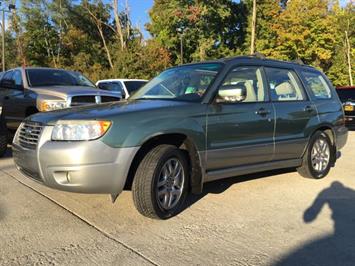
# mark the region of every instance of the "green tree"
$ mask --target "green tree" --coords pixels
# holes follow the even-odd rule
[[[151,23],[146,25],[147,29],[160,44],[168,49],[177,64],[180,60],[180,34],[183,34],[184,58],[186,62],[216,58],[233,54],[238,53],[244,41],[246,18],[244,14],[244,4],[235,2],[230,0],[198,0],[156,0],[150,12]],[[178,33],[179,28],[182,33]]]
[[[332,60],[331,65],[327,73],[329,77],[335,85],[339,86],[350,85],[349,68],[348,61],[350,61],[350,68],[353,79],[355,76],[355,34],[355,29],[353,25],[355,25],[355,5],[350,3],[345,7],[341,9],[337,2],[334,6],[334,11],[336,15],[337,38],[337,42],[334,48],[335,52],[335,55]],[[348,47],[347,38],[348,37],[350,47]],[[350,52],[348,55],[348,48],[349,48]]]
[[[276,46],[271,54],[275,57],[288,60],[301,59],[307,64],[319,67],[325,71],[328,71],[331,65],[331,60],[334,55],[334,47],[337,41],[336,17],[330,7],[331,2],[328,0],[310,0],[306,1],[298,0],[293,0],[288,2],[286,9],[281,12],[276,23],[272,26],[277,34]]]

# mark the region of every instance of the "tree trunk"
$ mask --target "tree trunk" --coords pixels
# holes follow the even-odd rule
[[[348,70],[349,76],[350,86],[353,86],[352,69],[351,66],[351,48],[349,39],[348,35],[348,31],[345,31],[346,44],[347,52],[347,58]]]
[[[253,6],[252,23],[251,38],[251,42],[250,53],[253,54],[255,53],[255,39],[256,31],[256,0],[253,0]]]
[[[124,37],[122,29],[122,24],[119,15],[118,0],[113,0],[113,4],[114,10],[113,9],[114,15],[114,17],[116,26],[116,30],[117,36],[119,40],[121,45],[121,47],[122,51],[125,47],[125,44]]]
[[[112,69],[113,69],[113,65],[111,57],[110,52],[107,45],[103,31],[102,26],[103,23],[101,22],[89,8],[90,7],[85,7],[85,8],[88,12],[92,18],[97,28],[99,33],[105,50],[109,64],[111,68]]]

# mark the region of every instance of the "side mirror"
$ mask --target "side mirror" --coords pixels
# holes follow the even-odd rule
[[[230,103],[241,102],[245,100],[247,96],[247,92],[245,86],[243,85],[226,85],[224,86],[223,86],[219,89],[218,94],[217,102],[223,102]]]

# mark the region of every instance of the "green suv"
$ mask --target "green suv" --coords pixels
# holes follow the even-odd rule
[[[188,193],[202,193],[204,183],[218,179],[275,169],[295,167],[302,176],[319,179],[326,176],[340,154],[339,150],[345,145],[348,133],[345,126],[342,105],[333,87],[325,75],[314,68],[300,64],[250,57],[238,57],[208,62],[179,66],[166,70],[143,87],[126,101],[68,109],[36,114],[26,119],[17,131],[13,144],[13,155],[18,169],[27,176],[52,188],[73,192],[110,194],[113,202],[124,189],[131,189],[135,206],[141,214],[152,218],[167,219],[181,211]]]

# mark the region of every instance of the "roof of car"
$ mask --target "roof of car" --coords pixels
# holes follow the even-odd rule
[[[28,66],[24,67],[18,67],[14,69],[53,69],[60,70],[64,70],[66,69],[58,68],[45,67],[31,66]]]
[[[193,65],[207,63],[229,63],[235,61],[244,60],[251,61],[256,63],[261,62],[266,62],[282,64],[287,64],[295,66],[300,66],[308,68],[315,69],[314,67],[304,64],[301,60],[289,61],[285,61],[267,58],[261,55],[248,55],[244,56],[239,56],[224,58],[219,59],[215,60],[211,60],[186,64],[183,65]]]
[[[355,89],[355,86],[338,86],[340,87],[336,87],[336,89]]]
[[[148,80],[140,79],[102,79],[104,80],[99,80],[96,82],[105,82],[120,81],[124,82],[127,81],[139,81],[148,82]]]

